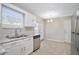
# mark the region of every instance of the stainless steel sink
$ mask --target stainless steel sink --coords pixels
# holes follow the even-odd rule
[[[23,37],[27,37],[29,35],[26,35],[22,34],[24,35],[12,36],[8,36],[7,34],[6,38],[10,39],[19,38]]]

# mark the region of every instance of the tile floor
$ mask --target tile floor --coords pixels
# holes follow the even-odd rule
[[[69,43],[59,42],[52,41],[48,40],[45,40],[41,42],[41,44],[40,49],[39,49],[36,51],[31,54],[33,55],[70,55],[70,44]]]

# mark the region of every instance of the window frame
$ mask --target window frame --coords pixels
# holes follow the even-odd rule
[[[13,8],[15,7],[11,7],[4,4],[1,4],[1,22],[1,26],[4,25],[2,21],[3,21],[3,17],[2,12],[3,14],[3,9],[2,8],[5,7],[12,10],[13,11],[14,11],[23,15],[22,26],[23,28],[24,25],[25,15],[26,14],[16,9]],[[18,26],[17,24],[16,26]],[[18,8],[18,7],[17,6],[17,8]]]

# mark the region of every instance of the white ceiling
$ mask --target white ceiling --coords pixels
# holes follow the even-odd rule
[[[77,3],[15,3],[13,4],[19,7],[32,13],[45,19],[49,18],[53,18],[67,16],[71,16],[74,12],[75,11],[79,8],[79,4]]]

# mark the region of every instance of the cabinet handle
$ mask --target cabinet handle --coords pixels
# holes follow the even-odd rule
[[[20,51],[25,51],[27,49],[24,47],[20,49],[22,50]]]
[[[26,49],[26,47],[24,47],[24,52]]]
[[[23,51],[23,48],[21,48],[21,51]]]
[[[72,34],[75,34],[75,32],[72,32]]]
[[[79,51],[78,47],[77,50],[78,51]]]
[[[76,33],[76,35],[79,35],[79,33]]]
[[[77,48],[78,56],[79,54],[79,48]]]

